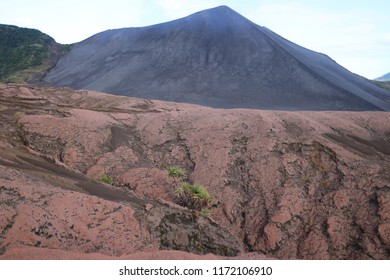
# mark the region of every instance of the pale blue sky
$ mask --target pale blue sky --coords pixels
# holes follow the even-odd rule
[[[65,1],[47,0],[0,0],[0,23],[17,25],[23,27],[35,28],[52,36],[59,43],[74,43],[85,39],[94,34],[108,29],[143,26],[159,23],[183,17],[195,12],[220,5],[227,5],[254,22],[259,25],[267,27],[287,39],[305,47],[328,55],[337,62],[354,73],[370,78],[375,78],[390,71],[390,0],[384,0],[329,0],[325,1],[303,0],[248,0],[147,0],[69,0]]]

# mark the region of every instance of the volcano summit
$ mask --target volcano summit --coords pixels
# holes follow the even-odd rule
[[[325,55],[301,47],[283,38],[266,28],[255,24],[226,6],[221,6],[193,14],[187,17],[169,22],[146,27],[109,30],[95,35],[75,45],[69,53],[59,60],[56,66],[46,76],[43,82],[50,85],[102,91],[114,94],[153,99],[199,104],[219,108],[242,108],[300,110],[352,110],[356,111],[373,110],[390,111],[390,94],[364,78],[350,72]]]

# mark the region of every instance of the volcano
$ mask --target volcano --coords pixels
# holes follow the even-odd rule
[[[75,45],[70,52],[59,60],[57,64],[44,78],[43,83],[55,86],[63,86],[79,89],[95,90],[113,94],[152,99],[198,104],[218,108],[244,108],[288,110],[315,110],[390,111],[390,94],[364,78],[352,73],[338,64],[326,55],[306,49],[283,38],[265,27],[257,25],[226,6],[221,6],[193,14],[184,18],[165,23],[145,27],[110,30],[97,34]]]

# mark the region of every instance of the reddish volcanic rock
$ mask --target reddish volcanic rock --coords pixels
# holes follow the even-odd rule
[[[135,168],[120,174],[118,179],[118,183],[125,186],[145,198],[154,200],[163,199],[168,200],[172,200],[172,195],[174,192],[174,180],[168,177],[166,171],[156,168]]]
[[[12,174],[12,181],[0,180],[2,203],[1,207],[2,233],[1,246],[6,248],[21,245],[30,247],[54,248],[69,251],[88,253],[93,251],[109,255],[120,255],[133,253],[150,248],[158,248],[158,245],[144,228],[141,228],[139,223],[135,217],[135,212],[132,208],[113,202],[101,199],[97,197],[77,192],[61,190],[34,178],[4,167],[0,165],[2,174]],[[145,236],[143,241],[139,236]]]
[[[379,213],[381,220],[386,221],[386,220],[389,221],[390,219],[390,192],[381,192],[383,193],[379,193],[378,198],[377,197],[379,204]]]
[[[326,236],[318,230],[313,230],[315,231],[310,231],[308,235],[303,239],[302,243],[299,248],[299,252],[303,252],[300,254],[304,254],[305,259],[330,259],[331,257],[329,253],[329,247]]]
[[[249,260],[261,260],[270,259],[262,254],[254,253],[249,253],[243,254],[237,257],[224,257],[211,254],[201,255],[180,251],[167,250],[149,251],[127,255],[123,255],[119,257],[112,256],[96,253],[91,253],[85,254],[60,250],[55,249],[15,247],[9,250],[4,254],[0,256],[0,260],[29,260],[33,259],[46,260],[120,260],[226,260],[242,259]]]
[[[387,224],[383,224],[379,225],[378,230],[381,238],[388,248],[389,245],[390,247],[390,223],[385,223]]]
[[[94,92],[12,85],[0,85],[0,117],[1,121],[0,154],[1,180],[0,251],[10,258],[29,247],[61,250],[79,259],[79,254],[94,253],[110,257],[121,257],[144,253],[152,258],[162,249],[247,258],[246,252],[256,252],[272,258],[291,259],[389,259],[390,189],[390,114],[385,112],[297,112],[211,109],[199,106],[112,96]],[[205,186],[214,198],[209,219],[175,204],[174,190],[178,183],[167,175],[166,168],[173,165],[185,168],[189,182],[197,182]],[[104,172],[114,179],[114,187],[95,182]]]

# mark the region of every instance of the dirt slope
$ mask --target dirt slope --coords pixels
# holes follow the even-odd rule
[[[95,92],[16,85],[0,85],[0,92],[0,234],[0,258],[21,258],[25,256],[40,258],[149,258],[180,258],[215,257],[304,259],[388,259],[390,255],[390,114],[385,112],[297,112],[212,109],[200,106],[115,96]],[[174,203],[174,181],[166,175],[165,168],[171,165],[181,166],[187,170],[190,181],[203,184],[215,198],[210,217],[204,217]],[[96,181],[103,172],[114,178],[115,186],[108,186]],[[164,255],[160,250],[174,250]]]

